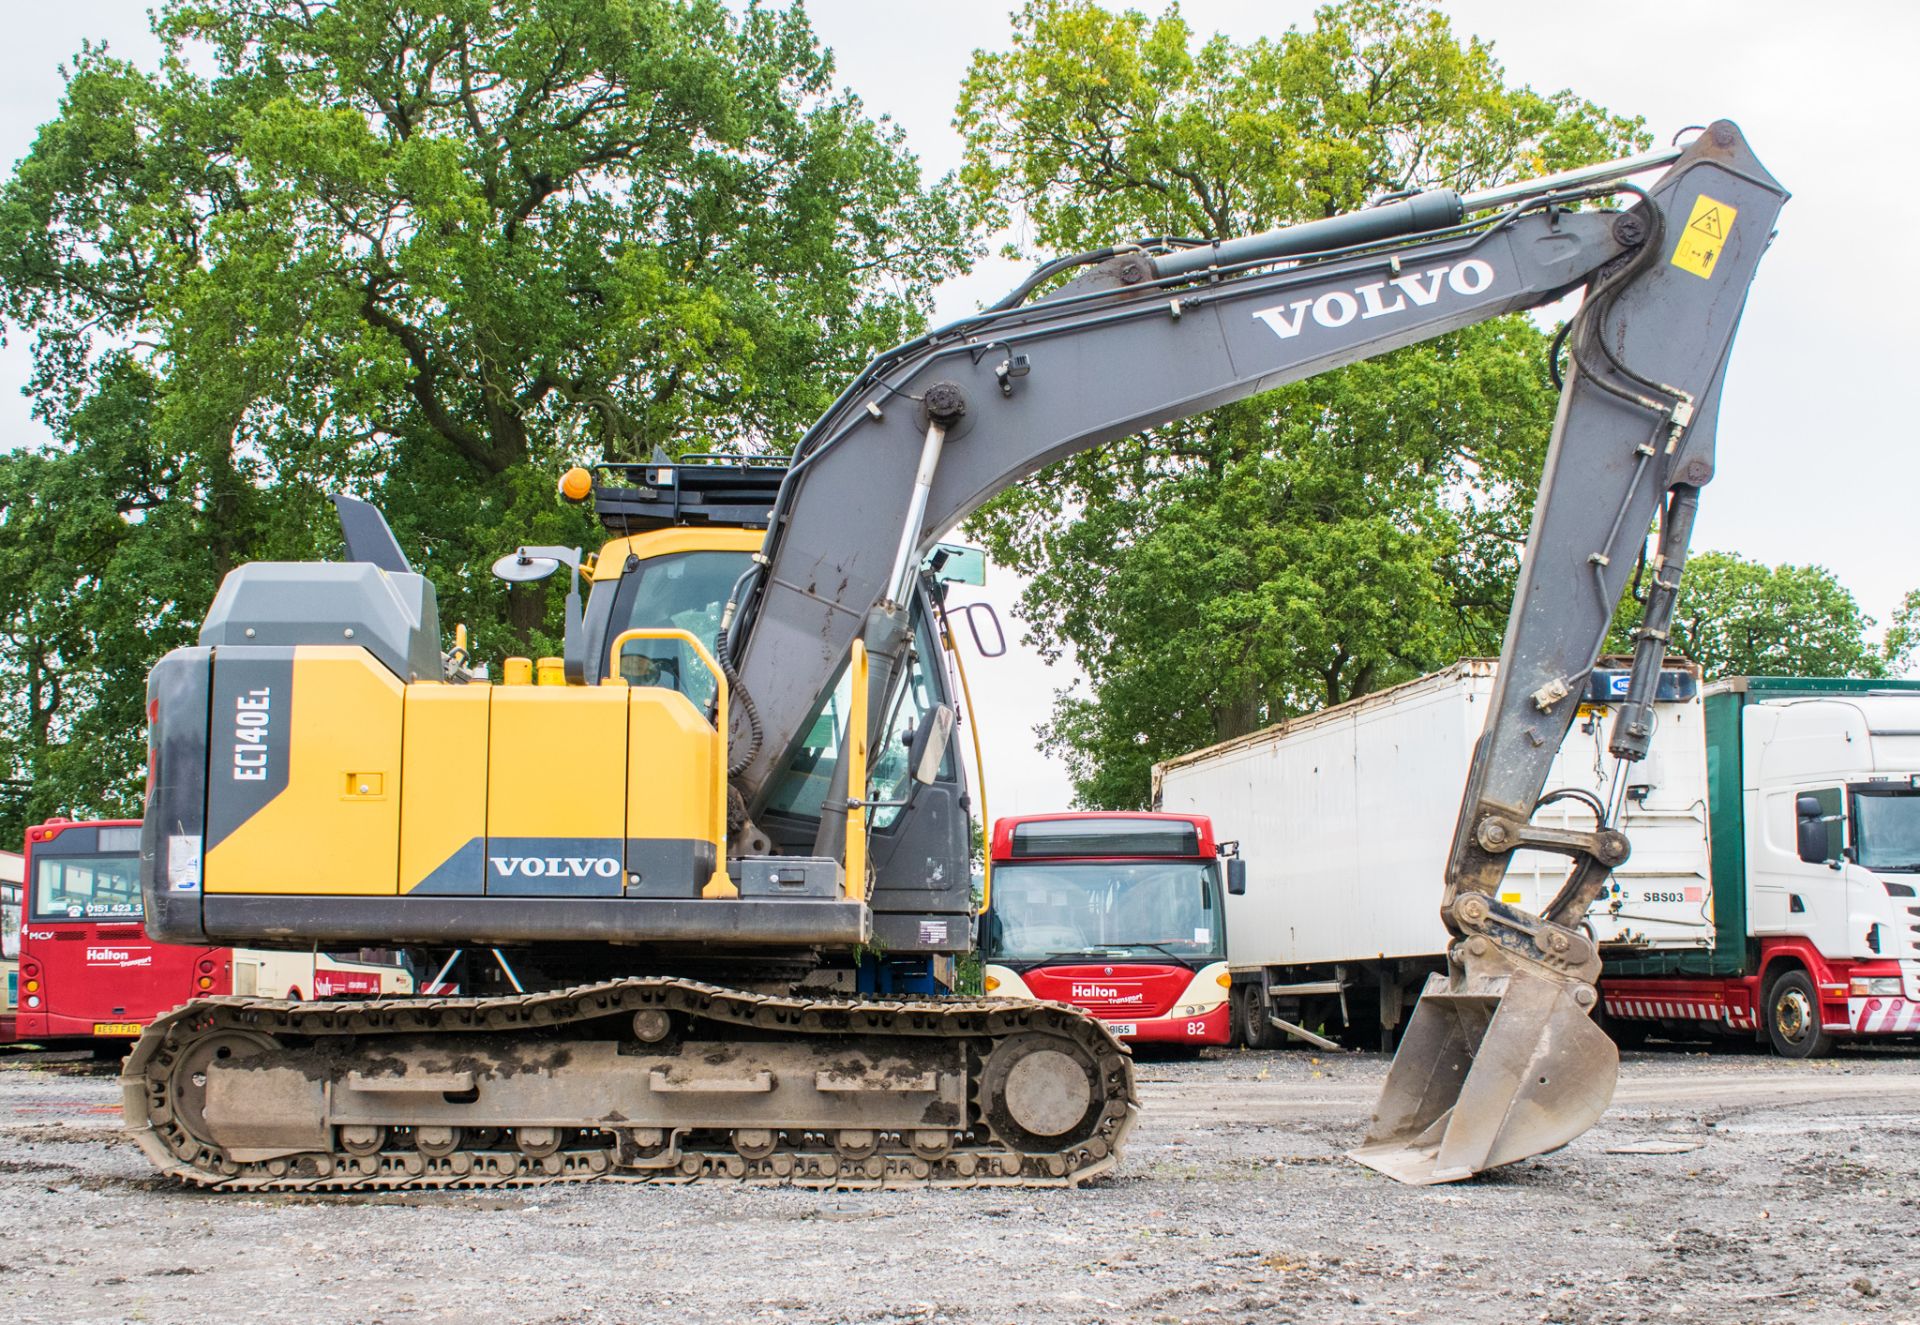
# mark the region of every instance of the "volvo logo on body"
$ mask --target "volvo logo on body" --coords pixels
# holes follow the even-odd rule
[[[621,873],[621,863],[616,857],[542,857],[490,856],[489,860],[501,876],[580,878],[596,875],[603,877],[615,877]]]
[[[1367,320],[1435,304],[1444,288],[1465,296],[1481,293],[1491,286],[1496,276],[1492,265],[1476,257],[1456,264],[1443,264],[1416,274],[1408,274],[1273,306],[1253,310],[1251,316],[1265,324],[1282,340],[1297,337],[1308,319],[1328,329],[1343,327],[1356,319]]]

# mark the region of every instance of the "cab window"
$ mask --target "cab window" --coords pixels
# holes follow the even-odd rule
[[[941,700],[928,668],[938,665],[936,647],[923,619],[916,633],[914,654],[906,685],[901,690],[870,764],[869,799],[880,801],[905,801],[911,786],[908,740]],[[890,804],[873,810],[871,823],[875,829],[888,829],[899,819],[904,807]],[[937,776],[943,781],[953,777],[953,750],[950,742]]]
[[[622,577],[608,639],[635,628],[674,628],[688,631],[712,653],[726,602],[736,580],[749,564],[751,552],[710,550],[668,554],[646,559]],[[633,685],[663,687],[679,691],[700,708],[713,703],[716,687],[709,670],[683,642],[670,640],[629,640],[620,647],[616,673]]]
[[[944,693],[930,667],[938,667],[934,639],[923,618],[916,629],[913,657],[905,687],[898,693],[878,743],[870,750],[867,800],[904,801],[910,786],[909,752],[903,738],[923,721]],[[834,774],[845,730],[851,688],[845,670],[800,744],[770,798],[772,809],[787,814],[817,819]],[[872,810],[870,827],[884,831],[898,821],[903,807],[895,805]],[[938,771],[942,781],[955,777],[951,744]]]
[[[807,818],[818,818],[837,763],[838,753],[844,735],[851,689],[849,672],[843,670],[836,686],[814,718],[770,796],[770,807],[779,812]]]

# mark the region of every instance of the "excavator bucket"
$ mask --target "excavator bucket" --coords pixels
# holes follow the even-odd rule
[[[1489,1169],[1555,1150],[1585,1132],[1610,1104],[1618,1073],[1618,1053],[1612,1041],[1592,1020],[1593,987],[1577,980],[1567,982],[1529,971],[1511,969],[1498,975],[1432,975],[1408,1024],[1362,1145],[1349,1156],[1403,1183],[1422,1185],[1459,1181]]]

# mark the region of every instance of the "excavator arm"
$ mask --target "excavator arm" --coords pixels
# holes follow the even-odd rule
[[[1682,149],[1465,197],[1437,191],[1348,216],[1208,246],[1095,254],[1080,277],[1033,303],[1014,299],[876,359],[797,447],[759,563],[741,594],[732,650],[741,687],[755,699],[764,737],[734,783],[754,813],[860,638],[871,661],[871,714],[879,715],[908,648],[907,603],[915,569],[940,536],[1000,491],[1055,461],[1114,439],[1586,288],[1569,330],[1563,390],[1503,649],[1490,720],[1476,752],[1445,880],[1444,919],[1456,938],[1448,977],[1436,977],[1415,1013],[1359,1159],[1406,1181],[1445,1181],[1561,1145],[1589,1127],[1610,1099],[1618,1057],[1589,1018],[1600,961],[1579,921],[1628,844],[1609,824],[1578,834],[1531,827],[1532,809],[1657,515],[1661,526],[1628,695],[1611,743],[1619,759],[1645,755],[1653,695],[1700,488],[1712,477],[1718,400],[1734,331],[1785,192],[1757,161],[1734,124],[1718,121]],[[1518,848],[1561,850],[1575,862],[1561,895],[1537,918],[1497,901],[1497,885]],[[829,793],[815,854],[843,854],[845,774]],[[1631,195],[1625,211],[1570,209],[1593,198]],[[1646,188],[1628,177],[1665,167]]]

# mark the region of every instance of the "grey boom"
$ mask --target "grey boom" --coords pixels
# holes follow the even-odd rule
[[[1569,360],[1485,727],[1476,749],[1449,858],[1440,911],[1452,936],[1446,975],[1432,975],[1409,1022],[1357,1159],[1405,1183],[1449,1182],[1567,1144],[1601,1115],[1617,1080],[1618,1052],[1591,1020],[1601,959],[1581,919],[1630,846],[1602,812],[1592,831],[1535,827],[1531,815],[1622,596],[1643,557],[1650,568],[1628,690],[1609,747],[1621,761],[1645,757],[1654,693],[1701,487],[1712,478],[1719,393],[1746,294],[1786,196],[1730,122],[1716,121],[1682,150],[1463,198],[1444,190],[1287,230],[1154,254],[1144,246],[1084,256],[1091,269],[1042,299],[1022,302],[1038,278],[999,305],[876,359],[798,445],[743,603],[733,651],[741,687],[757,701],[765,738],[735,784],[754,815],[861,637],[872,656],[869,739],[877,738],[910,645],[906,580],[940,536],[991,497],[1050,463],[1106,442],[1586,287],[1566,338]],[[1515,849],[1558,851],[1572,860],[1568,878],[1540,916],[1501,903],[1497,888]],[[841,855],[849,791],[842,757],[822,811],[813,854]],[[1577,202],[1625,193],[1638,199],[1624,211],[1568,209]],[[1661,163],[1666,171],[1646,189],[1623,178]],[[1657,516],[1659,545],[1645,552]]]

